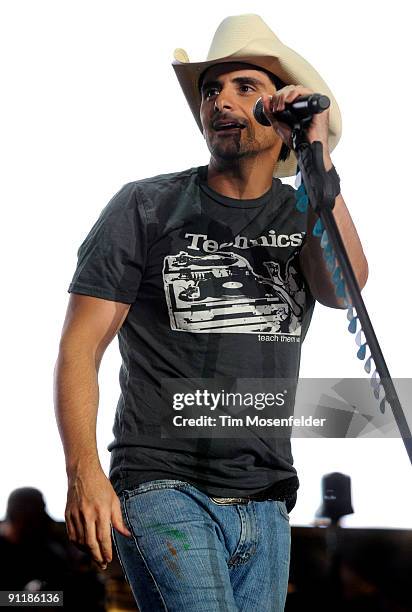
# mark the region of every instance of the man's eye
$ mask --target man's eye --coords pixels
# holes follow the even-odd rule
[[[214,91],[216,91],[219,89],[215,87],[213,88],[209,88],[209,89],[205,91],[204,95],[206,99],[209,98],[209,94]],[[253,91],[253,88],[249,85],[243,84],[245,85],[240,85],[240,89],[244,88],[248,88]]]
[[[205,95],[206,98],[208,98],[211,91],[217,91],[217,88],[209,88],[211,89],[206,90],[204,95]]]

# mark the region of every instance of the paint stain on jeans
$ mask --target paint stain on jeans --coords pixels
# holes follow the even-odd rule
[[[183,577],[180,569],[175,561],[171,559],[166,555],[162,556],[166,564],[169,568],[178,578],[182,578]]]
[[[157,523],[156,524],[146,525],[147,528],[152,528],[156,533],[168,536],[168,537],[178,541],[182,545],[184,550],[190,550],[190,545],[188,541],[187,535],[183,532],[175,528],[171,528]]]
[[[170,552],[173,556],[177,556],[177,551],[172,544],[168,541],[166,543],[168,548]]]

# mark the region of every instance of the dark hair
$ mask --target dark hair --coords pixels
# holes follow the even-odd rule
[[[271,72],[259,66],[248,64],[253,68],[260,71],[265,73],[274,85],[277,90],[281,89],[287,85],[281,80],[281,79]],[[283,143],[278,157],[278,161],[286,161],[290,155],[290,150],[288,146],[284,143]],[[198,88],[200,92],[205,73],[207,69],[200,75],[198,82]]]

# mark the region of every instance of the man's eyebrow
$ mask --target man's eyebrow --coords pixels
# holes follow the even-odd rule
[[[232,83],[245,84],[252,84],[259,87],[260,86],[265,88],[265,84],[261,80],[256,77],[248,76],[241,76],[235,77],[231,80]],[[215,87],[221,85],[221,82],[218,80],[212,80],[214,81],[209,81],[202,83],[201,90],[202,92],[210,87]]]

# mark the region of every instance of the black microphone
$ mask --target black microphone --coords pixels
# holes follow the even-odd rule
[[[276,120],[293,126],[296,121],[304,119],[308,120],[313,114],[321,113],[330,106],[330,99],[325,95],[315,93],[307,96],[300,96],[290,103],[285,102],[285,110],[273,113]],[[262,98],[260,97],[256,102],[253,109],[253,113],[256,120],[261,124],[265,126],[270,126],[271,124],[264,112]]]

